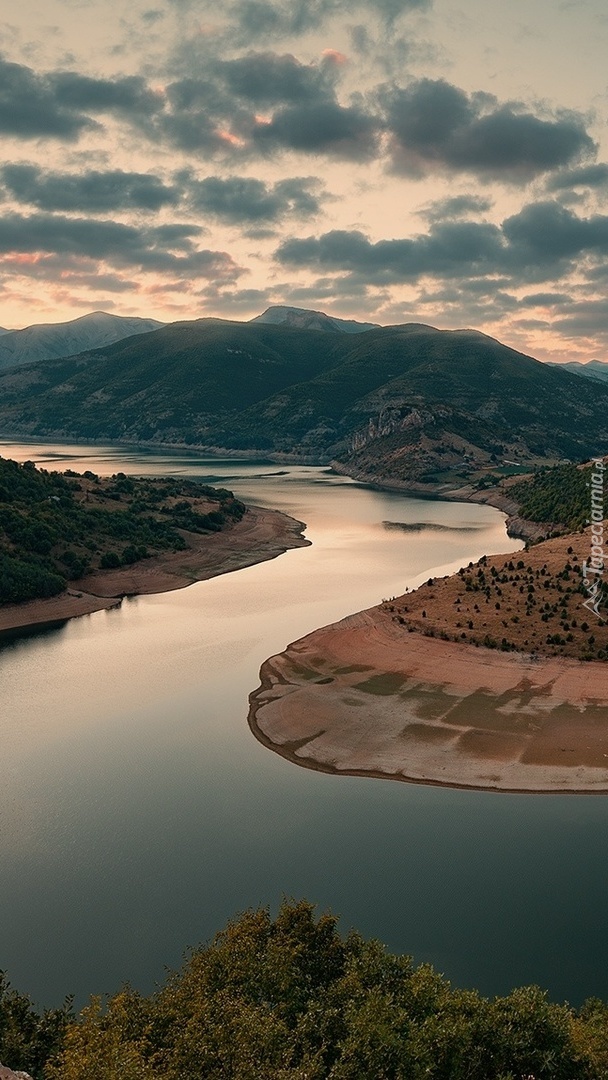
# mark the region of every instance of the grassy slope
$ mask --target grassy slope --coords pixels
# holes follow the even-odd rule
[[[590,593],[585,586],[584,563],[589,560],[592,541],[587,525],[591,514],[590,478],[592,466],[579,467],[569,464],[543,470],[508,487],[508,495],[519,503],[521,516],[530,521],[551,523],[563,535],[551,537],[519,555],[483,557],[479,562],[448,577],[429,581],[410,595],[399,597],[386,603],[395,621],[407,631],[478,646],[553,656],[562,655],[585,660],[608,660],[608,580],[599,579],[602,598],[599,609],[602,619],[582,606]]]

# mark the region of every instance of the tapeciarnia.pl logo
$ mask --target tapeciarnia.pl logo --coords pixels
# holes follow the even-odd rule
[[[599,618],[603,618],[599,608],[602,600],[602,588],[605,565],[604,538],[604,490],[606,466],[603,459],[597,458],[592,460],[592,465],[589,484],[591,509],[588,522],[591,526],[591,547],[589,561],[585,560],[582,565],[583,575],[583,584],[587,593],[583,606],[595,614]]]

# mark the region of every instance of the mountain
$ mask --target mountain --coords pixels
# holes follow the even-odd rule
[[[550,366],[555,366],[569,371],[573,373],[601,380],[608,381],[608,362],[603,362],[595,359],[584,363],[573,361],[562,364],[557,364],[550,362]]]
[[[154,330],[165,324],[152,319],[121,317],[101,312],[94,312],[64,323],[48,324],[36,324],[21,330],[0,331],[0,370],[28,363],[73,355],[104,346],[133,335]]]
[[[174,324],[77,356],[22,367],[0,374],[0,431],[46,437],[102,439],[200,447],[287,457],[293,460],[337,461],[356,476],[447,488],[483,480],[491,470],[588,457],[608,450],[608,387],[530,358],[483,334],[471,330],[443,331],[421,324],[381,327],[355,335],[262,323],[236,323],[214,318]]]
[[[346,320],[329,316],[322,312],[294,307],[280,306],[272,306],[260,315],[249,321],[253,323],[259,323],[290,326],[302,329],[322,330],[328,332],[354,334],[363,332],[376,328],[378,324],[358,322],[354,320]]]

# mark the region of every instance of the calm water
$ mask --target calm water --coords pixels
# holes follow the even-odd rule
[[[0,454],[50,467],[185,475],[231,487],[248,500],[283,509],[306,522],[313,547],[176,592],[123,602],[122,609],[74,620],[57,630],[16,640],[0,651],[0,963],[16,985],[48,1005],[69,993],[112,992],[126,979],[145,991],[163,978],[164,966],[178,966],[184,947],[206,939],[239,910],[265,902],[275,908],[282,894],[304,896],[341,914],[344,923],[435,966],[456,983],[499,994],[521,983],[539,982],[556,998],[608,997],[608,942],[606,932],[608,798],[542,797],[469,793],[383,781],[321,775],[292,765],[258,745],[246,725],[248,693],[257,685],[260,662],[302,634],[488,552],[515,550],[519,545],[505,537],[503,516],[488,507],[433,502],[374,492],[315,467],[292,467],[116,449],[4,444]],[[384,528],[383,521],[427,523],[418,533]]]

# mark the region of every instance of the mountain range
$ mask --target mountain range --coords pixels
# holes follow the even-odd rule
[[[442,331],[423,324],[370,328],[356,333],[304,328],[262,319],[243,324],[214,318],[172,324],[76,355],[11,369],[0,375],[0,430],[13,434],[62,438],[109,440],[193,447],[299,460],[339,462],[353,473],[388,480],[445,487],[475,481],[503,463],[516,467],[592,456],[608,449],[608,385],[544,364],[476,331]]]
[[[154,319],[121,317],[98,311],[66,322],[53,324],[37,324],[18,330],[0,329],[0,370],[34,362],[74,355],[105,346],[134,335],[155,330],[167,324]],[[337,318],[318,311],[285,306],[272,306],[250,322],[292,326],[301,329],[323,330],[336,333],[356,333],[371,329],[378,325]]]
[[[554,364],[550,362],[551,366],[559,366],[564,369],[580,375],[597,379],[608,381],[608,362],[603,362],[596,359],[583,363],[576,361],[572,361],[559,365]]]
[[[135,334],[154,330],[165,324],[153,319],[120,317],[102,312],[94,312],[67,322],[52,324],[36,324],[20,330],[0,330],[0,370],[24,364],[72,355],[107,345]]]

